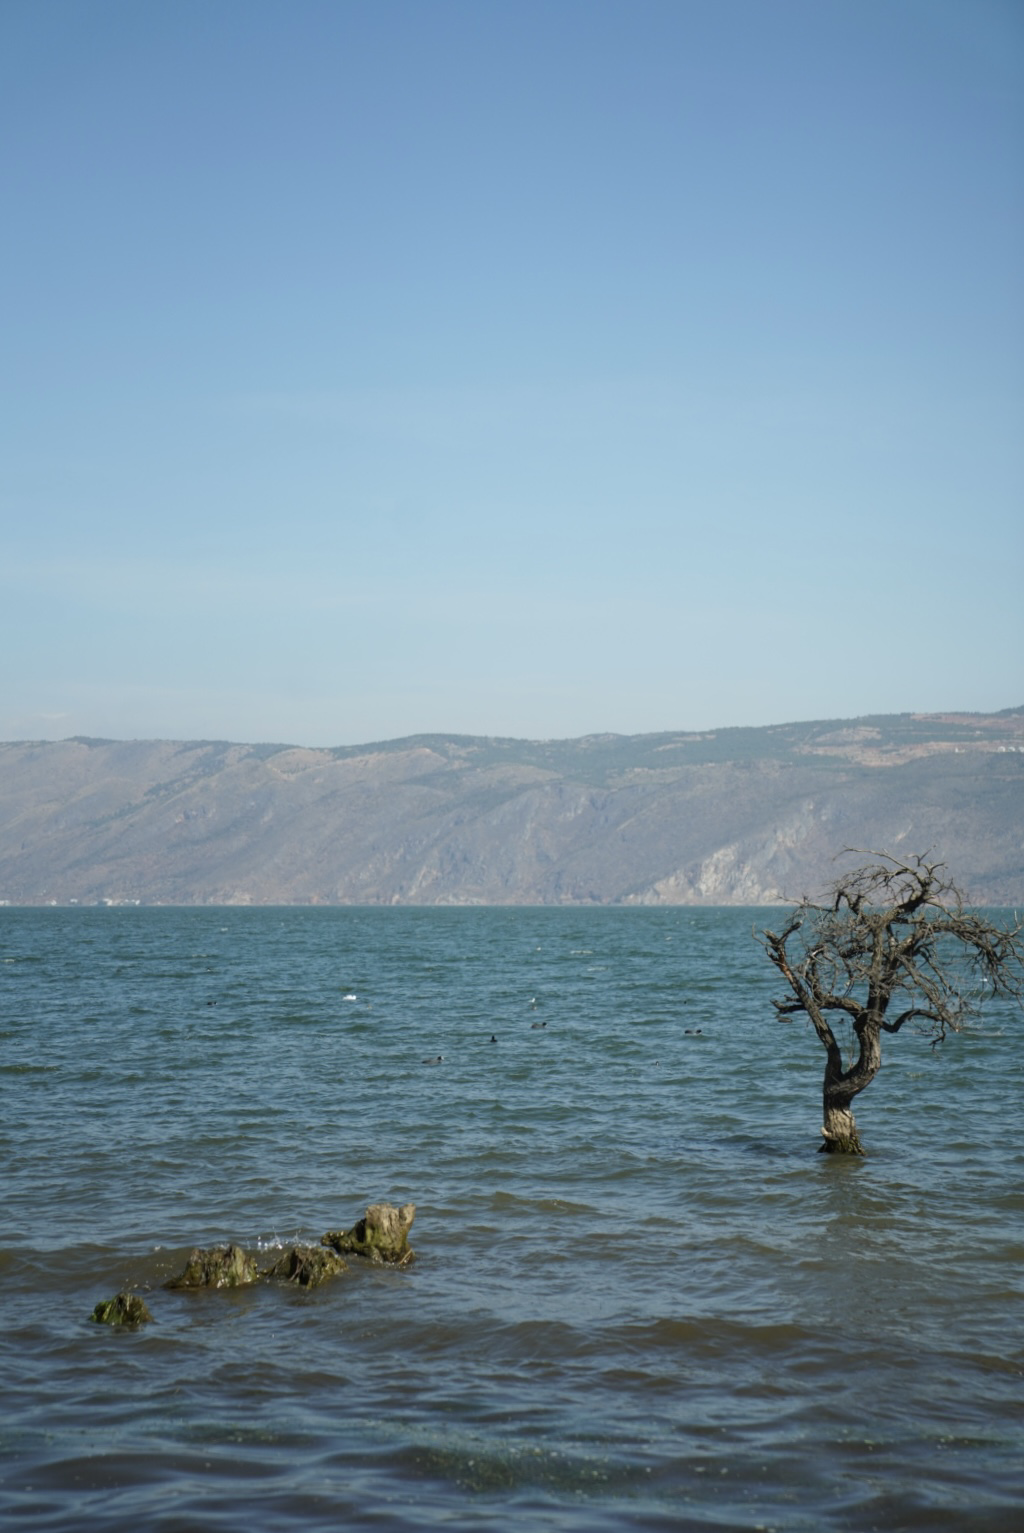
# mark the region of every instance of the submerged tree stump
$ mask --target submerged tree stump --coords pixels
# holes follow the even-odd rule
[[[260,1276],[257,1260],[247,1255],[238,1245],[230,1244],[223,1247],[208,1249],[193,1248],[182,1274],[165,1284],[168,1289],[212,1287],[216,1288],[242,1286],[255,1282]]]
[[[91,1317],[94,1322],[111,1325],[123,1325],[134,1326],[152,1321],[153,1317],[145,1302],[139,1295],[123,1291],[107,1301],[102,1301],[95,1306]]]
[[[347,1264],[337,1251],[323,1246],[296,1245],[281,1254],[278,1260],[263,1273],[265,1277],[292,1283],[305,1287],[315,1287],[336,1274],[347,1270]]]
[[[349,1231],[325,1233],[320,1243],[340,1253],[352,1253],[378,1264],[406,1265],[414,1259],[414,1253],[408,1244],[408,1234],[415,1216],[415,1206],[411,1203],[398,1208],[386,1202],[369,1206],[365,1215]]]
[[[281,1252],[270,1266],[261,1268],[259,1260],[234,1243],[212,1248],[193,1248],[182,1272],[163,1285],[171,1290],[245,1287],[261,1280],[276,1280],[311,1289],[349,1268],[342,1254],[355,1254],[374,1264],[407,1265],[415,1256],[408,1244],[408,1234],[415,1216],[415,1206],[411,1203],[399,1208],[387,1203],[372,1204],[350,1230],[326,1233],[318,1245],[297,1244]],[[124,1291],[96,1305],[91,1317],[95,1322],[116,1325],[140,1325],[154,1318],[140,1296]]]

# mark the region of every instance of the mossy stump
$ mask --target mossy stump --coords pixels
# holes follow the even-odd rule
[[[265,1271],[264,1276],[310,1288],[315,1287],[339,1273],[347,1270],[347,1264],[337,1251],[323,1246],[296,1245],[284,1252],[274,1264]]]
[[[328,1232],[321,1238],[321,1244],[341,1253],[358,1255],[376,1264],[408,1265],[414,1258],[414,1252],[408,1244],[408,1234],[415,1216],[415,1206],[410,1203],[398,1208],[386,1202],[369,1206],[365,1215],[350,1230],[343,1232]]]
[[[152,1321],[153,1317],[146,1303],[139,1295],[123,1291],[112,1298],[97,1304],[92,1313],[91,1319],[98,1324],[135,1326]]]
[[[243,1286],[255,1282],[260,1275],[257,1260],[247,1255],[238,1245],[230,1244],[223,1247],[207,1249],[196,1248],[191,1252],[183,1272],[165,1285],[169,1289]]]

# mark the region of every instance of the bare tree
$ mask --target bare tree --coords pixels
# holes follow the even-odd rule
[[[805,1013],[826,1051],[822,1151],[864,1154],[850,1103],[874,1078],[882,1064],[881,1038],[911,1024],[929,1036],[933,1046],[961,1027],[982,996],[1002,994],[1020,1001],[1024,995],[1024,945],[1020,921],[1005,930],[966,906],[964,894],[946,875],[944,864],[917,857],[906,863],[884,853],[860,853],[875,859],[833,883],[824,905],[805,898],[794,907],[782,932],[762,931],[759,940],[786,983],[789,995],[772,1003],[781,1019]],[[845,1070],[836,1028],[845,1023],[852,1029],[851,1059]]]

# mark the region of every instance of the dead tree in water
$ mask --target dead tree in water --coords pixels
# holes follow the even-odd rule
[[[851,1106],[853,1099],[869,1085],[881,1067],[881,1034],[895,1034],[908,1023],[926,1031],[934,1045],[959,1028],[976,1007],[976,996],[1003,994],[1020,1001],[1024,992],[1024,947],[1021,922],[1006,930],[966,907],[963,893],[945,874],[944,865],[917,857],[906,863],[884,853],[867,853],[877,859],[834,883],[826,905],[802,899],[779,934],[765,929],[758,938],[788,986],[788,996],[772,1002],[781,1019],[805,1013],[825,1049],[823,1152],[863,1154]],[[834,1025],[845,1022],[853,1028],[853,1058],[845,1070]]]

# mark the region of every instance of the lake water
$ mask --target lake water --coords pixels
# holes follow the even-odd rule
[[[775,975],[750,933],[773,913],[736,910],[196,910],[0,910],[0,1136],[3,1221],[0,1242],[0,1523],[30,1530],[525,1529],[805,1530],[1020,1529],[1024,1499],[1024,1157],[1020,1015],[992,1004],[975,1027],[934,1051],[913,1035],[889,1041],[884,1069],[857,1107],[867,1159],[818,1156],[823,1052],[806,1025],[774,1020]],[[415,1202],[415,1264],[397,1271],[360,1264],[312,1292],[267,1282],[232,1291],[166,1291],[193,1246],[233,1240],[263,1253],[352,1224],[374,1201]],[[155,1320],[135,1330],[93,1324],[92,1307],[127,1284],[144,1293]]]

